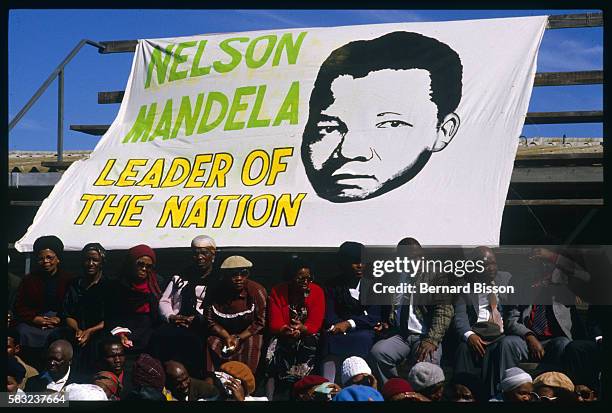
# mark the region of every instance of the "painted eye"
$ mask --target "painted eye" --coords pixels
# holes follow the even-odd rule
[[[388,120],[386,121],[380,122],[376,124],[377,129],[378,128],[389,128],[408,127],[412,127],[413,125],[409,123],[399,120]]]

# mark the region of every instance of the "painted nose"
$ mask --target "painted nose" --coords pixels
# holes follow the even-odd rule
[[[343,158],[364,162],[370,160],[374,156],[374,152],[366,136],[361,136],[357,133],[347,131],[347,133],[343,135],[343,138],[338,147],[338,152]]]

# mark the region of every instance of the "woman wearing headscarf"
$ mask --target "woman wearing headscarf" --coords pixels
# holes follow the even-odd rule
[[[272,401],[276,386],[288,392],[294,383],[309,375],[314,369],[318,350],[319,332],[322,326],[325,312],[325,297],[322,288],[313,282],[313,275],[311,269],[311,265],[297,257],[293,257],[286,266],[284,273],[285,282],[273,287],[269,299],[269,330],[273,337],[269,344],[266,357],[267,363],[267,374],[268,380],[266,384],[267,397]]]
[[[105,327],[111,334],[120,336],[124,347],[139,351],[146,348],[154,328],[159,324],[159,300],[161,296],[161,288],[162,280],[155,270],[156,254],[149,246],[142,244],[129,249],[120,275],[112,287],[114,299],[113,304],[108,306],[106,313]]]
[[[215,371],[224,361],[238,361],[247,365],[251,371],[256,371],[258,365],[263,338],[262,334],[265,324],[267,294],[265,288],[258,283],[248,279],[252,263],[242,256],[230,256],[221,264],[222,278],[214,292],[207,296],[204,312],[209,334],[207,341],[206,352],[207,356],[206,367],[207,372]]]
[[[62,336],[60,315],[65,294],[69,283],[74,275],[62,269],[61,262],[63,257],[64,245],[60,239],[52,235],[38,238],[34,243],[33,248],[34,259],[37,264],[33,272],[24,276],[18,290],[15,305],[15,314],[19,323],[17,327],[20,335],[20,341],[22,346],[33,348],[43,348],[57,337]]]
[[[202,303],[212,282],[212,272],[216,249],[216,242],[210,237],[202,235],[194,238],[191,243],[192,262],[172,277],[161,297],[159,304],[159,309],[161,317],[165,322],[156,329],[151,339],[149,353],[163,362],[170,360],[181,362],[187,369],[190,375],[201,379],[204,366],[204,338],[205,334]]]
[[[82,264],[83,274],[71,282],[64,297],[63,310],[63,316],[72,333],[70,337],[75,351],[75,364],[82,374],[92,375],[97,358],[98,343],[102,335],[100,331],[104,329],[105,308],[109,299],[109,283],[103,272],[106,254],[106,250],[98,243],[88,243],[82,250]]]

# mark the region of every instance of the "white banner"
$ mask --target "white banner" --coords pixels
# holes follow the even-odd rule
[[[99,242],[109,249],[124,249],[143,242],[155,248],[188,246],[194,235],[209,234],[222,246],[337,246],[347,239],[371,244],[394,244],[408,235],[427,245],[497,245],[502,215],[521,129],[526,115],[536,69],[537,53],[547,20],[545,16],[532,17],[426,23],[390,24],[249,32],[148,40],[138,42],[125,94],[117,117],[88,159],[74,162],[42,205],[26,235],[15,244],[18,251],[30,251],[37,236],[52,234],[59,236],[69,250],[80,250],[87,242]]]

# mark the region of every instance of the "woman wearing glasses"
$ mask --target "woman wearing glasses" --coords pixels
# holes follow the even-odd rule
[[[65,271],[61,265],[64,249],[64,245],[60,239],[52,235],[38,238],[33,245],[33,255],[38,265],[33,272],[24,276],[17,293],[15,305],[15,314],[19,323],[17,329],[20,335],[20,344],[27,350],[47,347],[50,342],[65,335],[65,327],[61,326],[60,314],[62,310],[62,305],[69,282],[73,279],[73,274]]]
[[[173,360],[182,363],[192,377],[201,378],[203,373],[204,363],[204,339],[205,335],[202,305],[207,292],[212,282],[213,265],[216,253],[216,242],[209,236],[202,235],[194,238],[191,243],[191,263],[172,277],[159,302],[160,315],[165,322],[155,331],[151,339],[149,353],[162,362]]]
[[[139,352],[146,348],[154,328],[159,324],[159,301],[161,294],[162,279],[155,270],[156,258],[155,252],[148,245],[140,245],[130,248],[118,280],[116,280],[111,290],[116,294],[116,298],[106,312],[105,328],[109,330],[114,335],[120,335],[123,346]]]
[[[274,393],[288,393],[294,383],[311,374],[315,366],[319,340],[319,332],[322,326],[325,313],[325,297],[322,288],[313,282],[313,276],[310,264],[297,257],[291,259],[284,271],[285,282],[273,287],[270,294],[269,305],[269,330],[274,336],[270,342],[267,352],[267,379],[266,390],[268,399],[272,401]]]
[[[263,339],[262,334],[265,323],[267,293],[263,286],[249,279],[252,263],[244,257],[238,256],[231,256],[224,260],[220,268],[222,279],[213,293],[207,294],[205,301],[204,315],[210,336],[207,338],[206,367],[207,372],[218,370],[221,364],[229,360],[245,363],[254,373],[257,368]]]

